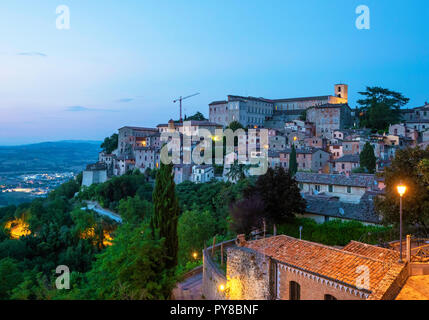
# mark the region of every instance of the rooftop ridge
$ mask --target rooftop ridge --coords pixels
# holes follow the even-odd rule
[[[379,262],[384,264],[388,264],[386,262],[381,260],[362,255],[352,252],[347,251],[342,249],[338,249],[334,247],[326,245],[319,243],[313,242],[306,240],[299,239],[286,235],[278,235],[270,238],[279,237],[285,237],[285,238],[297,241],[320,247],[349,255],[354,256],[360,257],[374,262]],[[262,239],[257,239],[259,240],[255,240],[255,241],[264,240]],[[267,239],[269,238],[264,238]]]

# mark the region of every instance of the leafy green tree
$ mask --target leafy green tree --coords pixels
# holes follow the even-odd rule
[[[118,148],[118,133],[117,135],[116,133],[109,137],[107,137],[105,138],[103,144],[102,142],[101,147],[105,153],[110,154],[115,150]]]
[[[18,266],[18,261],[10,258],[5,258],[0,260],[0,300],[5,300],[9,299],[13,289],[22,281],[22,272]]]
[[[258,194],[254,194],[249,198],[242,199],[238,201],[231,206],[230,213],[231,215],[230,226],[233,231],[238,234],[244,234],[248,235],[255,229],[261,229],[265,215],[265,207],[264,203]]]
[[[164,243],[165,239],[154,239],[149,226],[145,225],[138,227],[126,223],[118,229],[114,245],[106,249],[103,253],[98,256],[93,268],[87,275],[88,280],[88,284],[85,295],[94,299],[146,300],[150,300],[167,299],[175,283],[175,279],[165,264],[166,260]]]
[[[138,195],[132,198],[130,197],[127,199],[122,199],[119,204],[119,212],[124,222],[135,224],[139,224],[143,222],[149,220],[152,214],[153,207],[151,203],[146,200],[142,200]]]
[[[178,242],[177,227],[180,210],[177,196],[176,195],[173,171],[173,164],[166,165],[162,163],[160,169],[157,174],[155,188],[153,194],[154,215],[151,220],[151,224],[153,231],[158,230],[161,238],[165,238],[165,244],[167,260],[166,263],[167,268],[171,269],[176,267],[178,259]]]
[[[227,177],[229,181],[235,182],[240,180],[245,179],[246,175],[246,171],[249,169],[249,165],[241,164],[237,162],[239,161],[235,161],[230,167],[227,173],[226,172],[226,177]]]
[[[297,159],[296,154],[296,150],[294,145],[292,143],[292,147],[290,155],[289,164],[289,174],[294,177],[298,169]]]
[[[403,198],[403,220],[405,231],[408,227],[411,232],[418,232],[423,236],[427,237],[429,234],[429,193],[427,177],[422,171],[422,166],[429,158],[429,148],[424,150],[418,147],[416,148],[410,148],[402,150],[398,150],[390,166],[385,168],[383,175],[385,179],[386,188],[385,196],[378,198],[375,203],[377,211],[382,215],[385,223],[398,226],[399,220],[399,196],[397,192],[397,186],[400,182],[407,186],[407,190]]]
[[[401,121],[400,108],[409,102],[409,98],[404,97],[402,94],[391,90],[379,87],[367,87],[365,92],[360,92],[358,93],[364,97],[356,102],[361,106],[359,112],[359,119],[361,127],[371,128],[375,131],[386,131],[390,124],[395,124]]]
[[[374,153],[374,149],[370,143],[366,142],[362,151],[360,154],[360,164],[361,168],[365,168],[368,172],[372,174],[375,172],[376,166],[376,158]]]
[[[190,120],[199,121],[206,121],[209,119],[206,119],[202,113],[198,112],[196,112],[193,116],[187,117],[185,115],[185,121],[192,121]]]
[[[235,120],[236,121],[233,121],[228,125],[226,129],[230,129],[235,132],[236,130],[241,129],[246,130],[246,128],[239,122]]]
[[[268,223],[275,224],[284,223],[293,218],[295,214],[304,213],[306,208],[306,202],[302,197],[296,181],[292,176],[281,167],[276,167],[275,169],[269,168],[266,174],[259,176],[255,184],[250,186],[244,193],[245,198],[251,198],[258,195],[264,203],[264,217]]]
[[[179,261],[181,265],[192,259],[192,252],[201,252],[204,246],[204,243],[215,235],[216,225],[216,221],[210,212],[206,210],[201,212],[196,210],[190,210],[183,213],[179,219],[178,226],[179,252]]]

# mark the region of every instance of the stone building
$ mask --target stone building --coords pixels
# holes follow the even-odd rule
[[[350,175],[354,169],[356,169],[360,167],[360,156],[355,154],[348,154],[350,155],[345,155],[337,159],[333,160],[332,161],[332,169],[333,173],[337,173],[346,174]]]
[[[327,104],[347,104],[348,100],[348,86],[344,84],[338,84],[334,86],[334,95],[330,95],[298,98],[274,99],[270,99],[229,95],[227,100],[213,102],[209,104],[210,121],[223,125],[224,127],[229,125],[233,121],[237,121],[246,127],[262,127],[266,126],[274,128],[282,128],[282,123],[300,118],[304,111],[311,107]]]
[[[353,241],[342,249],[335,248],[286,236],[281,235],[247,242],[242,235],[237,240],[238,247],[227,248],[227,280],[225,293],[226,299],[243,300],[367,300],[391,299],[397,296],[408,277],[408,269],[406,265],[398,263],[398,252]]]
[[[193,135],[199,135],[199,130],[202,129],[208,130],[213,135],[215,135],[215,129],[223,129],[222,125],[209,121],[201,121],[193,120],[180,122],[176,122],[171,120],[166,124],[159,124],[157,127],[160,133],[165,132],[178,132],[184,135],[192,136]]]
[[[151,146],[156,147],[160,147],[160,135],[157,128],[152,128],[134,127],[126,126],[118,129],[118,147],[120,155],[129,154],[127,155],[133,154],[133,149],[136,147],[147,147]]]
[[[366,174],[353,174],[349,176],[342,174],[323,174],[303,172],[297,172],[295,178],[303,195],[314,195],[325,194],[331,197],[337,197],[339,200],[344,202],[359,203],[362,197],[369,191],[378,191],[378,182],[374,175]]]
[[[316,128],[316,136],[323,136],[327,138],[332,138],[334,131],[347,128],[353,124],[351,110],[348,104],[325,104],[321,105],[312,107],[307,110],[307,121],[313,123]]]
[[[103,183],[107,181],[107,165],[103,163],[98,162],[98,163],[88,165],[84,171],[83,172],[82,182],[82,186],[86,186],[88,187],[92,185],[92,184],[96,184]]]
[[[328,162],[330,157],[329,153],[321,149],[315,148],[303,148],[301,149],[296,149],[296,155],[298,167],[298,170],[304,171],[317,172],[324,169]],[[291,149],[287,148],[284,152],[279,152],[280,156],[280,163],[283,168],[288,169],[289,167]]]
[[[134,149],[135,161],[135,168],[139,169],[143,174],[147,169],[154,169],[159,168],[160,164],[160,148],[156,147],[138,147]]]
[[[212,165],[195,165],[193,166],[192,167],[192,174],[191,181],[195,182],[196,183],[206,183],[211,181],[214,177],[214,169]]]

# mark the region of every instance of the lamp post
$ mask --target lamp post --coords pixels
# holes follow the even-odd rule
[[[402,205],[402,199],[407,189],[407,187],[401,183],[397,186],[398,195],[399,193],[400,197],[400,256],[399,261],[400,263],[404,262],[402,260],[402,210],[403,212]]]

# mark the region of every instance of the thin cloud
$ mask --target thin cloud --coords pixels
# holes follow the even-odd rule
[[[71,106],[66,108],[66,111],[73,112],[77,112],[90,111],[91,109],[86,107],[80,106]]]
[[[116,101],[120,103],[126,103],[131,102],[135,99],[131,98],[123,98]]]
[[[100,109],[90,108],[82,106],[70,106],[66,108],[65,111],[70,112],[117,112],[117,110],[107,109]]]
[[[32,56],[47,57],[47,55],[43,53],[39,52],[20,52],[22,53],[18,53],[18,55],[23,56]]]

